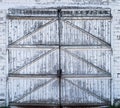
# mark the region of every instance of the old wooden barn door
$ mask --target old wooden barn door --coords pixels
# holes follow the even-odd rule
[[[9,103],[12,105],[29,105],[52,106],[69,106],[92,105],[106,105],[110,104],[111,80],[110,66],[111,64],[111,35],[110,31],[111,27],[111,16],[110,9],[96,8],[75,8],[41,9],[34,9],[9,9],[8,14],[8,56],[9,70],[8,82],[9,94]]]

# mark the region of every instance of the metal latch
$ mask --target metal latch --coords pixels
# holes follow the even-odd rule
[[[58,70],[57,71],[57,77],[61,78],[62,73],[62,69]]]

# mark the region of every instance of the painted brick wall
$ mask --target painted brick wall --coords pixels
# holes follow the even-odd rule
[[[16,3],[26,3],[24,2],[28,3],[32,3],[30,2],[35,3],[45,3],[43,4],[51,3],[55,3],[53,4],[58,3],[65,3],[74,4],[75,3],[84,5],[85,4],[93,4],[106,5],[109,3],[109,0],[3,0],[3,2],[7,3],[11,2]]]
[[[113,8],[113,14],[112,12],[113,17],[112,24],[112,40],[113,54],[113,62],[112,67],[113,77],[112,75],[113,83],[113,95],[114,99],[120,99],[120,10],[119,8],[115,8],[114,10]]]
[[[6,94],[6,84],[7,70],[7,61],[6,63],[7,59],[6,44],[7,35],[6,34],[6,11],[2,9],[0,9],[0,106],[5,106]]]

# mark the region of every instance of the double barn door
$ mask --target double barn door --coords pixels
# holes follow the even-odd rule
[[[9,94],[9,103],[12,105],[29,105],[52,106],[69,106],[92,105],[106,105],[110,104],[111,80],[110,66],[111,64],[111,42],[110,38],[111,20],[110,9],[94,8],[79,8],[49,9],[36,9],[9,9],[8,18],[8,52],[9,74],[8,78]]]

